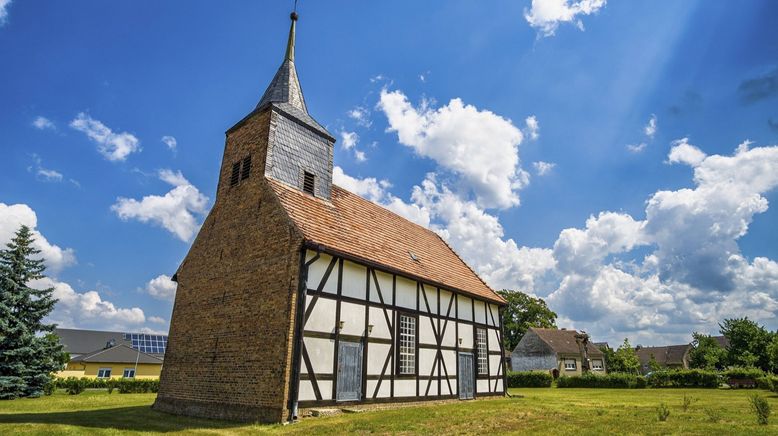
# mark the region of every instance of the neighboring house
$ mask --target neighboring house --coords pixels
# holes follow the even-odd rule
[[[112,378],[123,377],[134,378],[157,378],[160,374],[168,336],[139,333],[131,333],[57,328],[54,332],[59,338],[65,352],[69,353],[70,359],[65,368],[56,374],[59,377],[89,377]]]
[[[674,369],[689,369],[689,353],[692,347],[689,343],[683,345],[676,345],[652,347],[636,347],[635,352],[640,362],[641,370],[644,374],[652,371],[649,363],[652,355],[660,367]]]
[[[531,327],[522,338],[512,353],[512,367],[514,371],[545,370],[550,371],[556,376],[580,375],[587,368],[596,373],[606,373],[604,355],[594,344],[588,341],[588,335],[573,330],[538,328]]]

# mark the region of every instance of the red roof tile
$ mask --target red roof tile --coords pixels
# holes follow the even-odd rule
[[[383,266],[400,273],[491,301],[503,304],[505,300],[481,280],[477,275],[437,234],[338,186],[332,185],[331,203],[311,196],[268,177],[269,184],[277,195],[286,211],[301,231],[306,241],[320,245],[348,256]],[[416,256],[417,260],[412,259],[410,252]]]

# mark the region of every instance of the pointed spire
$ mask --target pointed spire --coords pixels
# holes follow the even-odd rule
[[[290,16],[291,20],[291,25],[289,33],[288,42],[284,60],[270,84],[263,95],[256,108],[263,107],[271,103],[287,103],[307,114],[307,110],[294,63],[294,55],[296,24],[298,17],[297,12],[292,12]]]
[[[294,62],[295,40],[296,23],[298,18],[297,12],[292,12],[290,16],[291,20],[291,24],[289,34],[287,47],[285,59]]]

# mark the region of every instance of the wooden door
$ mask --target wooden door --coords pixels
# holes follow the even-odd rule
[[[362,382],[362,343],[348,342],[339,341],[337,375],[336,401],[357,401],[361,399],[362,394],[361,390]]]
[[[473,355],[470,353],[459,353],[458,381],[459,395],[459,399],[474,399],[474,378]]]

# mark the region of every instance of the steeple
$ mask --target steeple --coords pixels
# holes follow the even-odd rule
[[[258,109],[272,103],[286,103],[302,111],[307,115],[307,110],[294,63],[295,47],[295,40],[296,24],[298,17],[297,12],[292,12],[290,16],[291,23],[285,57],[276,74],[257,105]]]

